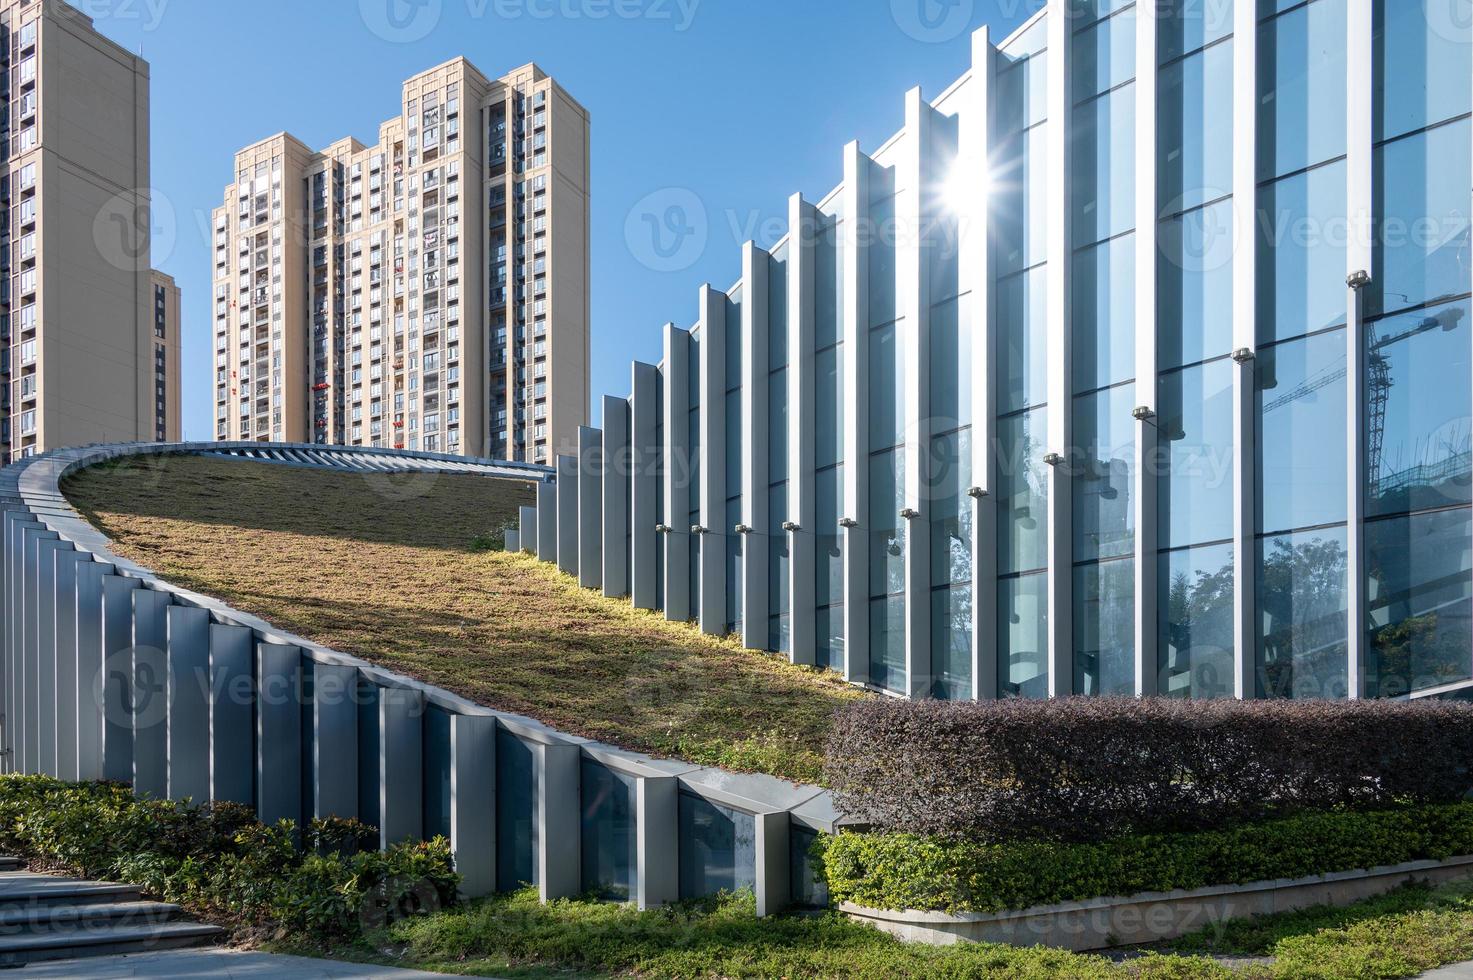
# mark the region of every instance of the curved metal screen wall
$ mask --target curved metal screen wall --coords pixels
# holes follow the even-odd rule
[[[295,444],[197,443],[177,445],[120,445],[56,451],[0,470],[0,578],[4,770],[73,780],[118,779],[155,798],[234,801],[252,805],[263,820],[357,817],[380,828],[383,844],[441,834],[450,840],[468,896],[535,884],[545,899],[595,893],[647,907],[726,889],[751,888],[764,914],[813,896],[806,844],[836,822],[828,795],[820,789],[655,759],[558,733],[530,719],[496,712],[284,632],[204,596],[187,592],[110,553],[107,539],[66,504],[58,485],[67,472],[120,457],[187,453],[378,473],[451,469],[507,478],[546,479],[545,468],[426,454],[371,452]]]
[[[1473,207],[1473,38],[1451,5],[1359,0],[1141,4],[1111,0],[1050,0],[1045,10],[1000,45],[977,33],[969,72],[932,103],[907,93],[902,131],[872,154],[845,147],[842,184],[820,202],[789,201],[789,233],[770,250],[744,245],[741,280],[725,293],[701,287],[699,321],[689,332],[666,325],[660,365],[634,364],[630,398],[604,399],[604,431],[588,430],[519,540],[609,594],[899,695],[952,698],[1085,695],[1354,697],[1444,694],[1473,687],[1473,526],[1469,506],[1473,362],[1469,220]]]

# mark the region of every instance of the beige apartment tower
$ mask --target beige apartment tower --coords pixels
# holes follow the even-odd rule
[[[0,440],[5,462],[58,447],[108,441],[151,441],[157,437],[158,384],[162,379],[165,403],[176,413],[170,436],[177,437],[178,369],[159,377],[154,366],[155,309],[149,248],[149,71],[147,63],[96,32],[90,19],[68,4],[23,0],[0,0],[0,34],[9,84],[5,123],[9,157],[0,172],[0,196],[9,212],[1,263],[10,289],[0,296],[0,318],[6,332],[5,424]],[[177,295],[174,291],[174,340],[177,365]]]
[[[181,365],[181,292],[172,277],[155,270],[150,277],[153,331],[150,365],[153,385],[152,426],[150,438],[161,443],[181,441],[180,375]]]
[[[216,437],[222,440],[286,441],[396,448],[549,463],[558,452],[572,452],[589,414],[589,125],[586,111],[534,64],[491,81],[461,57],[406,81],[399,115],[383,124],[373,147],[348,138],[316,152],[285,132],[240,150],[224,205],[214,213],[214,325]]]

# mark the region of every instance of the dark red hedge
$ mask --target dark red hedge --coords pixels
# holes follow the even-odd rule
[[[1330,701],[1188,701],[1172,699],[1074,698],[1047,701],[1015,700],[975,703],[884,701],[863,702],[840,712],[828,743],[825,775],[841,813],[877,829],[992,842],[1026,838],[1092,843],[1126,834],[1202,830],[1309,810],[1370,809],[1461,800],[1473,786],[1473,704],[1450,702]]]

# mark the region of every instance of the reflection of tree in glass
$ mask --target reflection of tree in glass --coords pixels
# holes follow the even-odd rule
[[[1371,631],[1372,665],[1368,671],[1370,693],[1377,696],[1391,697],[1468,678],[1470,673],[1469,652],[1473,639],[1466,616],[1455,618],[1443,617],[1438,611],[1411,617]]]
[[[1208,697],[1231,693],[1232,614],[1234,601],[1232,561],[1228,560],[1216,571],[1177,572],[1172,577],[1169,589],[1167,615],[1168,644],[1175,654],[1170,669],[1173,676],[1191,672],[1191,686],[1181,689],[1169,684],[1166,692],[1195,697]]]
[[[1342,542],[1318,538],[1298,544],[1279,537],[1264,554],[1260,577],[1260,621],[1268,628],[1261,638],[1261,657],[1258,683],[1261,697],[1329,697],[1344,696],[1347,646],[1345,609],[1346,557]]]

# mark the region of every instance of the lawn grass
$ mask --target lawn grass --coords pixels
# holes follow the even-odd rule
[[[734,639],[704,637],[694,628],[578,587],[574,580],[529,557],[486,549],[535,497],[529,484],[474,476],[438,474],[393,477],[184,456],[125,460],[82,471],[65,480],[62,490],[73,505],[113,540],[116,554],[138,562],[174,584],[217,598],[291,632],[501,710],[531,716],[561,731],[663,756],[803,781],[817,781],[833,710],[863,695],[831,674],[792,666],[775,656],[743,650]]]
[[[644,913],[617,904],[571,901],[540,905],[530,890],[402,922],[354,947],[327,951],[339,957],[458,974],[533,980],[552,978],[830,978],[846,980],[945,978],[1195,978],[1393,980],[1473,957],[1473,885],[1458,883],[1437,889],[1414,885],[1343,909],[1321,908],[1226,924],[1157,949],[1128,951],[1111,957],[983,944],[936,947],[906,944],[833,913],[756,919],[750,896],[729,897]]]

